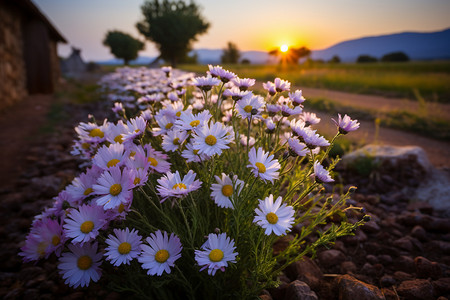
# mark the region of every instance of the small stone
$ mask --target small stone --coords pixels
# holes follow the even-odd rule
[[[370,221],[365,223],[361,228],[367,233],[375,233],[379,231],[380,230],[380,226],[378,225],[376,221],[372,220]]]
[[[345,274],[349,274],[355,273],[357,272],[357,268],[355,264],[351,261],[346,261],[342,262],[340,267],[341,269],[341,273]]]
[[[289,279],[293,281],[297,279],[303,281],[308,284],[311,288],[316,289],[320,284],[320,282],[323,276],[322,272],[315,262],[315,261],[305,256],[302,260],[294,262],[285,269],[285,273]]]
[[[309,286],[304,282],[297,280],[295,280],[289,284],[286,291],[286,295],[284,299],[289,300],[318,300],[318,298],[315,292],[311,290]]]
[[[400,271],[397,271],[393,273],[395,279],[400,282],[409,280],[413,279],[413,276],[411,274]]]
[[[433,212],[433,208],[429,203],[420,201],[418,202],[413,202],[409,204],[408,203],[407,210],[412,211],[419,211],[422,213],[431,215]]]
[[[442,273],[440,268],[438,264],[430,261],[424,257],[420,256],[419,256],[414,259],[414,260],[417,276],[419,278],[423,278],[425,279],[430,277],[434,279],[436,279],[440,277]]]
[[[378,300],[385,299],[380,289],[375,286],[360,281],[349,275],[339,276],[336,280],[336,284],[340,300],[353,300],[357,299],[374,300]]]
[[[387,275],[385,275],[381,277],[380,282],[381,286],[385,287],[389,287],[394,285],[396,284],[396,280],[391,276]]]
[[[338,265],[347,259],[346,258],[345,256],[342,252],[337,250],[332,249],[330,250],[326,250],[318,254],[318,258],[321,264],[322,265],[327,268],[330,267]]]
[[[413,244],[409,238],[408,237],[404,237],[399,239],[398,239],[393,242],[393,245],[401,249],[405,250],[409,252],[413,251]]]
[[[418,225],[415,225],[411,231],[411,236],[412,236],[422,241],[424,241],[428,240],[427,234],[425,230],[422,226]]]
[[[378,260],[376,256],[370,254],[366,256],[366,260],[371,264],[375,264],[378,263]]]
[[[428,280],[422,279],[416,279],[414,280],[404,281],[398,286],[397,291],[399,295],[408,299],[417,300],[422,300],[433,299],[434,289],[432,284]]]
[[[413,273],[415,270],[415,266],[413,258],[412,258],[408,256],[401,256],[394,260],[394,267],[398,270],[403,271],[409,273]]]
[[[386,265],[391,265],[393,261],[392,257],[389,255],[383,254],[378,256],[378,260],[381,264]]]
[[[439,279],[432,282],[432,284],[437,294],[441,294],[439,295],[445,294],[449,294],[450,292],[450,277],[446,277],[442,278],[439,278]]]

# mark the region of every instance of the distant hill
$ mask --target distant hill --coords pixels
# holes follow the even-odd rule
[[[379,58],[388,53],[392,52],[401,51],[405,53],[413,60],[427,60],[450,59],[450,28],[442,31],[426,33],[412,32],[408,32],[393,34],[361,38],[342,42],[328,48],[321,50],[314,50],[310,58],[327,60],[331,59],[333,55],[338,55],[342,61],[350,62],[354,62],[359,55],[365,54]]]
[[[405,53],[413,60],[429,60],[450,59],[450,28],[442,31],[426,33],[412,32],[408,32],[362,38],[344,41],[325,49],[312,51],[311,58],[318,59],[329,60],[335,55],[339,56],[343,62],[354,62],[359,55],[364,54],[380,58],[387,53],[401,51]],[[190,55],[197,53],[199,64],[220,64],[223,49],[203,49],[191,50]],[[253,64],[272,64],[277,62],[276,58],[263,51],[241,51],[241,56],[240,60],[247,59]],[[149,64],[155,57],[142,56],[135,60],[130,62],[130,64]],[[123,60],[118,59],[103,60],[96,63],[105,64],[122,64]]]

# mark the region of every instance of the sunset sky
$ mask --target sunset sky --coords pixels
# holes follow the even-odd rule
[[[293,0],[228,0],[224,1],[214,0],[198,0],[194,1],[201,6],[204,17],[211,23],[211,27],[194,45],[195,49],[203,48],[218,49],[224,48],[228,41],[235,42],[240,50],[258,50],[267,51],[285,44],[292,46],[306,46],[313,50],[323,49],[345,40],[368,36],[410,31],[428,32],[450,28],[450,1],[446,0],[339,0],[319,0],[315,1]],[[69,42],[69,45],[61,45],[59,50],[60,56],[68,56],[71,45],[82,49],[82,55],[85,60],[105,60],[113,57],[101,43],[107,30],[120,30],[142,39],[135,27],[136,22],[141,19],[141,5],[144,0],[32,0],[52,22]],[[141,56],[157,56],[157,49],[148,41],[145,50],[140,52]]]

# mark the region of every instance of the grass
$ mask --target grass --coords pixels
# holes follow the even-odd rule
[[[306,65],[289,66],[273,65],[224,65],[225,68],[237,73],[241,77],[248,77],[263,81],[272,81],[277,77],[288,80],[297,86],[323,88],[361,94],[376,94],[391,97],[403,97],[412,100],[416,100],[415,91],[419,91],[422,96],[428,101],[450,103],[450,61],[441,61],[438,62],[379,63],[363,64],[328,64],[318,63]],[[209,69],[204,65],[182,65],[181,69],[202,73]]]

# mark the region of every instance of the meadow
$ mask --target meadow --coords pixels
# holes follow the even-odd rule
[[[417,100],[417,94],[421,95],[425,100],[431,102],[450,103],[450,61],[433,61],[429,62],[387,63],[368,63],[364,64],[348,63],[331,64],[315,62],[289,66],[277,65],[224,65],[225,68],[237,73],[242,77],[254,78],[261,81],[267,81],[279,77],[288,80],[295,86],[321,88],[363,94],[372,94],[393,97],[406,98],[412,100]],[[208,69],[206,65],[181,65],[181,69],[197,72],[204,72]]]

